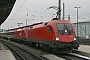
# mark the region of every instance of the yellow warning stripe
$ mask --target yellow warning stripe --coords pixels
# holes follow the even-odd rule
[[[8,60],[8,57],[6,52],[2,44],[0,44],[0,46],[1,46],[3,51],[6,58],[6,60]]]

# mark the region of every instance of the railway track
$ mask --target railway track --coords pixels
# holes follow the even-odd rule
[[[90,58],[89,57],[78,54],[74,53],[62,54],[55,53],[53,54],[59,57],[63,58],[67,60],[90,60]]]
[[[65,60],[90,60],[90,58],[89,57],[83,56],[82,55],[74,52],[74,53],[69,53],[69,54],[49,53],[52,54],[60,58],[66,59]],[[41,60],[48,60],[48,59],[41,57]],[[24,48],[23,45],[21,45],[21,48]],[[26,50],[28,50],[28,47],[26,47],[27,49]],[[36,60],[40,60],[40,59],[36,59]],[[18,47],[19,45],[17,44]],[[21,60],[23,60],[22,58]],[[39,58],[40,58],[40,55]],[[25,59],[27,59],[25,58]],[[13,43],[14,44],[14,43]],[[30,58],[30,57],[29,57]],[[34,59],[35,60],[35,59]]]
[[[15,56],[16,60],[25,60],[23,56],[22,58],[22,56],[19,52],[18,54],[18,51],[17,51],[12,48],[8,46],[7,46],[13,54]]]
[[[1,41],[3,44],[10,48],[10,50],[14,51],[17,55],[18,54],[19,59],[17,59],[17,60],[21,59],[19,60],[48,60],[48,59],[38,56],[26,50],[25,49],[15,45],[14,43],[14,45],[4,41]],[[16,54],[15,56],[17,57]]]
[[[74,53],[67,53],[70,55],[80,58],[86,60],[90,60],[90,58],[85,56]]]

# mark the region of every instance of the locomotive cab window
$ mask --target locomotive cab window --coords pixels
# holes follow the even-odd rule
[[[72,25],[70,24],[57,24],[58,33],[61,34],[72,34]]]
[[[53,32],[53,29],[50,25],[49,27],[49,31],[52,32]]]

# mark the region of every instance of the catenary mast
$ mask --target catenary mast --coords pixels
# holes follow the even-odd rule
[[[58,14],[57,12],[58,18],[60,21],[61,19],[61,0],[59,0],[58,9]]]

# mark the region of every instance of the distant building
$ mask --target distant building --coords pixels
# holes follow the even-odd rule
[[[78,22],[78,36],[81,37],[86,37],[87,35],[90,36],[90,21],[85,21],[87,22]],[[75,28],[77,34],[77,23],[73,23]]]

